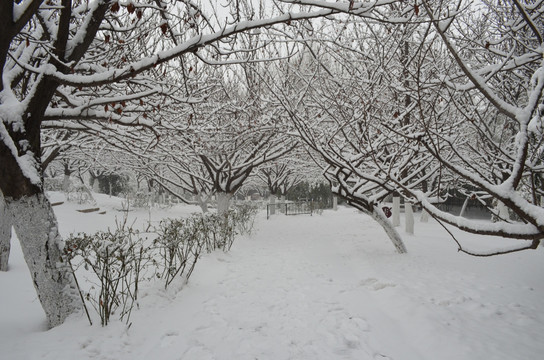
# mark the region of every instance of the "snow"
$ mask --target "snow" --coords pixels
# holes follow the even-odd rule
[[[23,174],[30,180],[32,184],[39,185],[41,182],[41,178],[37,170],[37,165],[36,161],[32,152],[28,150],[23,154],[19,155],[17,148],[10,136],[6,128],[4,123],[0,123],[0,141],[3,141],[6,146],[12,154],[16,160]],[[23,146],[23,148],[27,148],[27,146]]]
[[[59,327],[45,332],[45,319],[34,291],[17,242],[13,242],[9,272],[0,273],[0,345],[3,359],[281,359],[514,359],[535,360],[541,358],[544,348],[541,338],[544,328],[544,314],[541,303],[544,292],[544,248],[499,257],[475,258],[457,252],[455,244],[436,222],[415,223],[415,235],[403,235],[409,254],[398,255],[379,225],[354,209],[340,206],[338,211],[324,211],[323,215],[275,216],[267,221],[265,212],[258,215],[253,236],[237,238],[230,253],[218,252],[204,255],[187,285],[180,283],[166,291],[157,283],[147,283],[143,286],[139,309],[132,314],[130,328],[115,319],[108,327],[89,326],[84,315],[73,317]],[[61,232],[64,236],[74,231],[93,231],[115,226],[115,216],[121,218],[122,199],[95,194],[98,205],[106,214],[75,212],[86,206],[71,203],[55,206]],[[137,208],[129,212],[129,224],[135,219],[135,227],[144,226],[148,221],[157,222],[163,217],[185,216],[199,210],[196,206],[179,205],[151,212]],[[496,238],[480,238],[455,231],[457,237],[473,247],[495,246],[508,241]],[[54,193],[51,201],[62,200],[62,194]]]

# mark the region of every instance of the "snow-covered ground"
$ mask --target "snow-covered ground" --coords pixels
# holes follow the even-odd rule
[[[322,215],[276,216],[267,221],[264,212],[258,215],[253,236],[238,238],[230,253],[204,254],[187,286],[176,285],[165,292],[159,283],[149,283],[144,286],[139,310],[133,313],[130,328],[115,320],[109,327],[90,326],[84,316],[69,319],[64,325],[45,332],[45,320],[18,245],[14,242],[9,272],[0,274],[0,359],[188,359],[202,360],[209,359],[393,359],[397,360],[450,359],[511,359],[536,360],[544,357],[544,308],[544,248],[499,257],[475,258],[457,252],[455,244],[437,223],[416,223],[416,236],[404,235],[409,254],[398,255],[381,229],[368,217],[350,208],[340,208],[337,212],[325,211]],[[99,206],[107,211],[103,216],[97,213],[83,214],[75,211],[81,205],[65,204],[55,207],[63,235],[76,231],[93,231],[115,226],[114,215],[121,217],[119,199],[98,196]],[[184,216],[199,209],[182,205],[150,214],[144,210],[131,210],[129,222],[136,216],[135,227],[167,217]],[[504,241],[457,233],[464,242],[495,247]]]

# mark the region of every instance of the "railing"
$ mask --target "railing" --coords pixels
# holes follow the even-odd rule
[[[274,215],[277,211],[286,215],[293,215],[308,214],[312,215],[314,211],[314,206],[313,202],[287,202],[285,203],[267,204],[267,219],[269,219],[271,215]]]

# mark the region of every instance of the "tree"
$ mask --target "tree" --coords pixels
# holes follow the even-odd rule
[[[457,75],[442,79],[451,95],[446,99],[448,106],[455,107],[458,113],[456,120],[462,126],[471,130],[476,143],[457,137],[449,137],[426,130],[419,141],[445,168],[504,204],[522,221],[514,222],[506,220],[494,224],[482,224],[446,214],[435,207],[420,192],[412,191],[411,195],[419,201],[432,216],[468,232],[522,240],[523,244],[509,249],[479,253],[465,249],[459,244],[460,251],[485,256],[536,248],[544,235],[544,209],[539,206],[538,192],[535,185],[542,173],[543,116],[544,72],[542,45],[542,12],[544,2],[538,1],[529,3],[513,0],[511,6],[484,1],[477,10],[468,6],[453,18],[445,18],[440,15],[455,9],[463,9],[463,2],[448,6],[446,2],[432,3],[423,0],[423,6],[451,60],[456,66]],[[432,145],[438,141],[445,144],[446,151],[439,151]],[[451,159],[444,159],[444,153],[451,154]],[[462,50],[468,46],[472,52]]]
[[[12,227],[11,222],[8,221],[7,211],[4,199],[0,191],[0,271],[8,271],[8,263],[11,245],[11,229]]]
[[[542,2],[526,3],[512,1],[513,6],[486,2],[471,4],[460,1],[423,2],[419,5],[399,6],[411,20],[403,24],[388,22],[373,23],[363,19],[365,26],[341,33],[329,31],[336,36],[330,43],[339,44],[342,37],[349,39],[341,44],[343,51],[323,53],[316,50],[329,44],[325,41],[315,42],[313,52],[317,64],[298,76],[299,90],[304,96],[280,96],[303,139],[327,161],[326,176],[336,185],[333,189],[359,208],[374,211],[376,203],[392,192],[400,193],[406,201],[419,204],[436,219],[471,233],[506,237],[522,243],[510,248],[480,252],[466,250],[457,239],[460,250],[475,255],[486,256],[536,248],[544,235],[542,207],[538,206],[540,193],[537,186],[542,177],[542,98],[544,85],[540,31]],[[453,185],[476,189],[471,194],[482,199],[491,197],[511,210],[518,220],[511,220],[491,209],[501,221],[493,224],[470,220],[441,211],[436,203]],[[403,42],[414,44],[407,49],[397,45]],[[379,33],[387,33],[387,37],[378,37]],[[348,35],[358,33],[356,40]]]
[[[233,40],[237,34],[255,29],[266,29],[273,25],[337,14],[337,5],[300,13],[287,11],[272,17],[245,19],[238,10],[232,25],[213,23],[202,10],[191,3],[166,0],[150,0],[132,1],[121,5],[117,0],[99,0],[92,2],[80,0],[10,0],[0,2],[0,68],[2,81],[0,85],[0,188],[5,198],[6,208],[19,239],[41,303],[46,313],[50,327],[62,323],[67,316],[81,307],[71,272],[62,254],[63,244],[59,235],[54,214],[43,190],[41,158],[41,132],[44,125],[75,129],[88,128],[97,131],[96,123],[107,126],[111,123],[139,129],[152,126],[144,99],[156,96],[165,97],[169,94],[161,89],[159,78],[147,76],[162,69],[161,65],[171,60],[197,54],[202,48],[211,47],[219,59],[224,53],[218,40]],[[375,1],[357,5],[357,10],[369,12],[376,6]],[[218,164],[209,162],[209,169]],[[151,108],[157,112],[159,103]]]
[[[299,160],[295,158],[291,157],[288,160],[278,161],[262,167],[259,170],[258,175],[265,184],[266,182],[270,194],[274,196],[285,196],[289,190],[299,184],[303,179],[300,169],[292,165]]]
[[[185,144],[198,159],[206,178],[211,185],[212,192],[217,196],[218,212],[222,213],[227,211],[231,198],[255,169],[264,164],[275,160],[292,150],[296,146],[283,131],[281,119],[259,98],[259,94],[253,94],[239,93],[236,88],[225,84],[224,90],[220,94],[216,102],[206,104],[195,109],[195,114],[191,121],[195,124],[200,123],[193,134],[188,133],[184,136]]]
[[[305,42],[303,54],[295,63],[290,72],[293,76],[281,87],[276,87],[279,100],[293,122],[301,138],[317,156],[333,192],[376,220],[384,229],[399,252],[406,251],[400,236],[387,219],[379,204],[396,189],[395,184],[388,181],[388,176],[406,177],[410,169],[419,169],[417,177],[413,174],[409,181],[418,187],[432,175],[433,170],[424,175],[425,167],[430,165],[415,148],[406,147],[406,141],[392,131],[385,131],[388,122],[397,132],[399,128],[412,126],[408,120],[410,109],[416,107],[405,97],[407,77],[403,77],[408,68],[406,47],[401,45],[409,40],[412,33],[399,26],[396,32],[391,24],[376,24],[351,18],[346,22],[334,24],[323,24],[321,28],[314,26],[312,30],[318,40]],[[408,111],[400,111],[407,103],[409,107]]]

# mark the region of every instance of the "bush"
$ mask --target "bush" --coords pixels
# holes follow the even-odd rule
[[[83,234],[73,235],[66,241],[65,252],[72,264],[76,262],[76,268],[83,267],[91,273],[94,279],[90,281],[93,285],[83,296],[99,314],[102,326],[106,326],[112,317],[118,310],[120,319],[129,322],[132,309],[137,304],[139,284],[151,266],[154,277],[164,280],[165,290],[177,276],[184,277],[187,283],[204,248],[208,252],[220,249],[226,252],[230,250],[237,234],[250,234],[257,209],[249,206],[243,206],[224,215],[211,214],[203,215],[194,215],[188,218],[163,220],[153,232],[157,235],[151,246],[145,246],[137,231],[122,225],[115,231],[100,231],[94,234]]]
[[[236,229],[239,234],[246,235],[251,235],[254,225],[255,217],[259,210],[257,206],[246,204],[236,206],[236,207],[232,216],[234,216],[234,222]]]
[[[99,314],[102,326],[108,325],[112,315],[119,309],[119,315],[121,320],[129,321],[131,312],[135,304],[137,305],[138,291],[143,272],[150,260],[149,249],[143,246],[140,239],[132,228],[125,229],[121,227],[114,231],[101,231],[91,235],[85,234],[72,235],[66,242],[65,252],[72,261],[79,259],[80,263],[76,267],[83,265],[85,269],[92,272],[96,277],[94,284],[99,288],[93,287],[83,296]]]
[[[157,277],[164,279],[166,289],[177,275],[182,276],[185,274],[186,281],[188,281],[194,269],[204,244],[202,240],[202,231],[198,227],[198,222],[194,221],[194,217],[187,219],[168,219],[161,222],[159,228],[156,230],[158,235],[154,242],[158,250],[159,255],[161,259],[162,271],[157,271]]]
[[[220,249],[227,253],[231,249],[236,233],[233,213],[230,211],[223,215],[215,214],[207,214],[201,217],[201,221],[204,239],[206,246],[206,250],[209,252]]]

